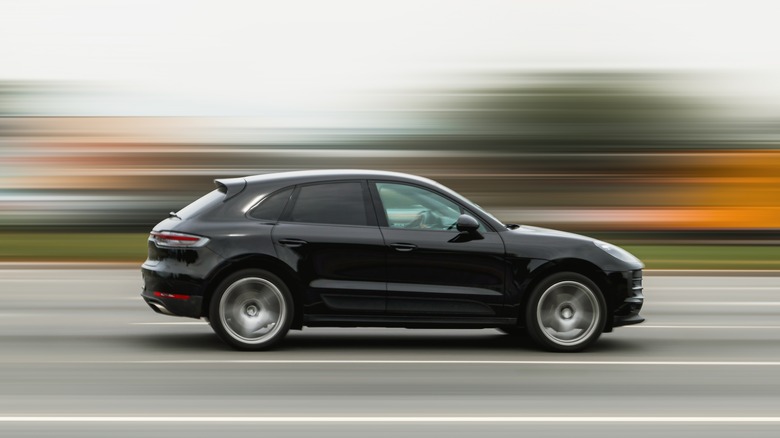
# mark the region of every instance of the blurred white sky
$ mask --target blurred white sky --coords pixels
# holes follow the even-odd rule
[[[386,92],[437,85],[459,74],[514,69],[677,69],[730,72],[730,80],[712,84],[719,92],[773,107],[780,99],[780,1],[601,0],[469,1],[330,1],[130,0],[0,0],[0,80],[82,80],[121,84],[124,91],[112,98],[112,104],[129,113],[187,113],[198,106],[216,114],[250,114],[268,110],[284,111],[361,108],[373,91]],[[87,98],[73,105],[96,105]]]

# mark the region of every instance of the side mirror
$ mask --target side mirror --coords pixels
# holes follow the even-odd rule
[[[456,229],[461,232],[472,233],[476,233],[479,227],[479,222],[475,218],[467,214],[463,214],[458,217],[456,224]]]

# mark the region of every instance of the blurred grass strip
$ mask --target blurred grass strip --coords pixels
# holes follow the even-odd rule
[[[148,233],[0,233],[0,261],[78,261],[101,262],[135,262],[142,263],[146,257]]]
[[[780,246],[711,245],[623,245],[621,246],[642,260],[648,269],[714,269],[737,270],[749,269],[780,270]]]
[[[99,262],[135,262],[140,263],[146,258],[147,233],[14,233],[0,233],[0,261],[76,261]],[[725,269],[729,270],[752,269],[780,270],[780,246],[712,245],[668,245],[632,244],[622,246],[644,261],[648,269]]]

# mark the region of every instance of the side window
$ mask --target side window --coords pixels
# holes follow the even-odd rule
[[[376,185],[387,219],[390,228],[441,230],[451,230],[455,228],[458,217],[462,211],[461,207],[453,202],[429,190],[409,185],[390,183],[377,183]]]
[[[293,187],[272,194],[264,199],[260,204],[255,207],[250,211],[249,216],[255,219],[273,221],[277,221],[282,213],[293,191]]]
[[[364,196],[363,185],[359,182],[346,182],[342,183],[328,183],[304,186],[301,187],[294,205],[290,214],[289,220],[295,222],[301,222],[327,224],[356,225],[368,225],[366,204]]]

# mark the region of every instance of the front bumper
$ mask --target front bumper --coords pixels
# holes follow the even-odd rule
[[[638,324],[646,319],[638,315],[643,305],[644,300],[642,278],[642,270],[623,272],[623,279],[625,286],[625,291],[622,295],[622,300],[618,302],[613,315],[613,327]]]

